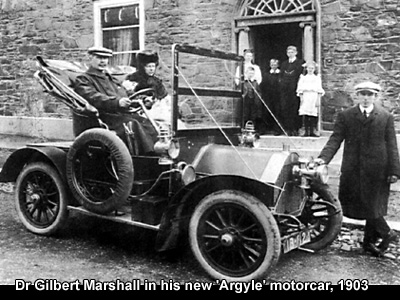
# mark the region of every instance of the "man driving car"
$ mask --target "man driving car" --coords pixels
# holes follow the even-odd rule
[[[133,101],[129,99],[125,89],[120,82],[107,71],[109,59],[113,54],[112,50],[102,47],[92,47],[87,50],[90,56],[90,68],[83,74],[77,76],[74,87],[75,91],[89,102],[93,106],[98,110],[100,119],[107,124],[110,130],[114,130],[123,141],[127,143],[124,124],[128,126],[133,133],[138,145],[138,154],[149,155],[153,154],[154,150],[154,144],[157,139],[157,132],[149,120],[135,113],[128,113]],[[81,117],[78,121],[76,115],[74,115],[74,122],[83,122]]]

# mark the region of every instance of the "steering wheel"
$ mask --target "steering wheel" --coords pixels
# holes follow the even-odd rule
[[[150,118],[149,117],[144,109],[143,104],[146,108],[150,109],[154,102],[152,101],[150,106],[149,108],[143,100],[139,100],[133,99],[151,92],[152,96],[151,96],[154,100],[155,94],[155,90],[152,88],[145,88],[147,89],[143,89],[136,92],[129,97],[130,100],[132,100],[132,103],[140,103],[140,107],[136,108],[133,108],[131,105],[130,112],[131,113],[138,113],[139,111],[143,111],[149,120],[152,124],[154,128],[157,132],[159,132],[157,124]]]
[[[130,96],[129,97],[130,100],[134,99],[134,98],[150,92],[152,95],[153,98],[155,93],[155,92],[153,88],[145,88],[147,89],[142,89],[136,92]]]
[[[138,112],[143,109],[143,106],[148,109],[151,109],[152,105],[154,104],[155,92],[153,88],[148,88],[137,91],[129,97],[129,98],[132,102],[130,106],[130,113],[134,113]],[[152,97],[149,100],[148,97]],[[151,96],[148,95],[150,92]],[[139,107],[136,106],[139,105]]]

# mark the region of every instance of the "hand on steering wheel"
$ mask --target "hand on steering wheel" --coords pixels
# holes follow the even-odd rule
[[[119,101],[119,106],[122,107],[126,108],[130,106],[131,104],[131,100],[129,98],[125,97],[123,99],[122,97]]]

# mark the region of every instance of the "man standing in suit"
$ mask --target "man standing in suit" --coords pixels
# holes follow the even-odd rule
[[[289,135],[298,136],[298,131],[301,126],[301,119],[298,113],[300,100],[296,93],[297,85],[300,76],[303,70],[303,66],[304,60],[297,58],[297,48],[294,46],[287,46],[287,52],[288,60],[283,62],[281,65],[281,76],[280,81],[282,117],[283,117],[282,121],[284,129]]]
[[[398,238],[394,231],[390,229],[384,218],[387,212],[390,184],[396,182],[400,174],[400,165],[393,116],[375,101],[381,89],[379,85],[372,82],[362,82],[355,87],[358,104],[339,113],[331,136],[321,152],[317,161],[329,163],[344,140],[344,146],[339,189],[339,196],[345,216],[356,219],[366,219],[363,246],[364,250],[376,256],[380,256],[388,249],[389,243],[394,241]],[[378,238],[382,238],[380,244],[376,245]]]

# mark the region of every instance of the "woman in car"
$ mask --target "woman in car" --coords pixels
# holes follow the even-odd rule
[[[149,50],[144,50],[136,54],[137,70],[133,73],[128,75],[122,85],[127,89],[129,95],[130,94],[137,92],[141,90],[149,88],[153,89],[156,101],[152,107],[148,112],[153,118],[160,121],[169,122],[170,114],[170,98],[166,89],[160,78],[155,75],[159,62],[159,57],[156,52]],[[152,94],[150,91],[149,96]]]

